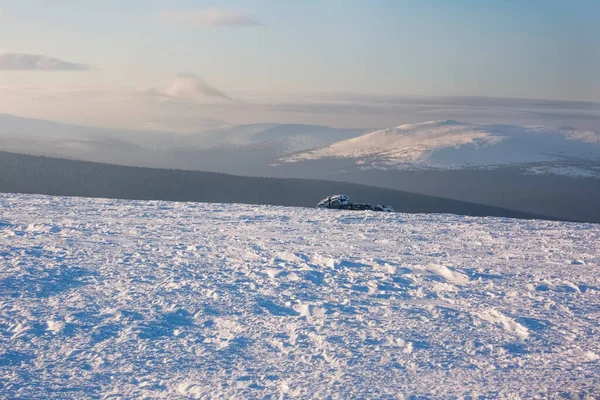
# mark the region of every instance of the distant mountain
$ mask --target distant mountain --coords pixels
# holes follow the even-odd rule
[[[524,127],[505,125],[485,125],[462,123],[454,121],[432,121],[376,131],[320,148],[283,157],[277,167],[279,175],[300,177],[315,176],[326,179],[366,184],[466,201],[569,219],[600,222],[600,134],[564,128]]]
[[[288,178],[312,178],[361,184],[418,193],[571,220],[600,222],[600,135],[596,132],[575,130],[567,128],[523,127],[510,125],[472,124],[453,121],[437,121],[404,125],[391,129],[377,130],[337,129],[324,126],[269,123],[233,126],[219,126],[189,134],[181,134],[157,131],[132,131],[73,126],[0,114],[0,151],[130,166],[218,172],[237,175]]]
[[[342,159],[351,161],[360,169],[430,170],[435,169],[465,169],[469,168],[490,169],[512,166],[521,166],[525,172],[538,174],[543,173],[592,177],[600,177],[600,133],[577,131],[568,128],[554,129],[543,127],[528,128],[508,125],[484,125],[463,123],[455,121],[433,121],[422,123],[403,125],[390,129],[380,130],[357,137],[335,143],[325,147],[284,157],[284,162],[306,162],[322,159]]]
[[[107,129],[71,125],[0,114],[0,151],[5,151],[134,166],[218,171],[225,172],[259,174],[278,159],[288,154],[325,146],[343,140],[362,135],[366,130],[354,129],[337,129],[324,126],[269,123],[233,126],[222,126],[200,130],[196,133],[183,134],[161,131],[142,131]]]
[[[331,172],[355,170],[434,170],[493,169],[518,166],[523,173],[564,175],[587,177],[600,177],[600,133],[559,128],[472,124],[448,120],[402,125],[395,128],[368,132],[358,129],[339,129],[315,125],[279,124],[270,123],[234,126],[219,126],[189,134],[182,134],[160,131],[134,131],[75,126],[0,114],[0,151],[5,151],[134,166],[199,170],[251,175],[278,176],[278,170],[287,171],[283,176],[295,176],[306,167],[299,165],[283,168],[272,168],[281,164],[309,164],[317,160],[329,160]]]
[[[443,198],[350,183],[300,179],[254,178],[207,172],[130,167],[0,152],[0,192],[146,200],[160,200],[229,203],[240,203],[314,207],[322,198],[332,194],[345,193],[356,201],[389,204],[398,211],[413,213],[448,213],[475,216],[490,216],[535,219],[556,219],[545,216]]]
[[[280,149],[279,154],[285,154],[325,146],[335,142],[358,136],[366,132],[365,130],[357,129],[339,129],[316,125],[286,124],[255,124],[251,125],[242,125],[224,128],[211,132],[203,137],[193,136],[195,140],[204,140],[208,135],[210,139],[204,143],[209,147],[235,146],[239,147],[250,146],[272,146]]]

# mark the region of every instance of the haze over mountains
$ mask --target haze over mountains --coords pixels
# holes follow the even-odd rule
[[[131,166],[219,172],[247,176],[323,179],[370,185],[481,204],[563,219],[600,222],[600,134],[593,130],[540,126],[525,127],[505,124],[479,124],[450,120],[432,121],[400,125],[395,128],[347,129],[315,125],[269,123],[205,128],[186,134],[161,131],[130,131],[75,126],[0,114],[0,151]],[[325,192],[314,195],[320,198],[332,193]]]
[[[0,115],[0,150],[29,154],[50,156],[134,166],[161,168],[174,168],[232,173],[258,174],[280,158],[288,154],[324,146],[366,133],[365,129],[339,129],[313,125],[278,124],[270,123],[219,127],[210,129],[205,128],[196,133],[185,134],[162,131],[145,131],[106,129],[71,125],[5,115]]]
[[[326,159],[351,160],[361,169],[399,169],[406,170],[482,168],[487,169],[521,165],[531,173],[546,173],[600,178],[600,133],[588,130],[578,130],[566,127],[557,128],[541,126],[529,127],[493,124],[475,124],[451,120],[433,121],[401,125],[395,128],[376,130],[331,128],[326,126],[270,123],[209,128],[189,135],[158,131],[127,131],[75,126],[0,114],[0,128],[1,150],[138,166],[212,170],[217,172],[254,173],[266,172],[272,164],[306,162]],[[231,159],[229,168],[197,156],[208,150],[212,152],[227,152],[238,156]]]

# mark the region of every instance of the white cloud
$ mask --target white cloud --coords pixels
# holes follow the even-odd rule
[[[4,53],[0,55],[0,70],[6,70],[49,71],[87,71],[92,69],[89,66],[82,64],[70,62],[47,56],[33,54],[15,53]]]
[[[207,83],[201,78],[192,74],[179,74],[172,83],[168,86],[163,93],[170,97],[180,99],[192,99],[200,97],[223,99],[233,101],[233,99],[225,93]]]
[[[152,88],[105,84],[81,86],[0,86],[0,109],[3,113],[80,125],[89,125],[110,128],[167,130],[186,133],[199,131],[231,123],[243,123],[250,116],[257,118],[255,109],[250,109],[242,100],[238,100],[206,83],[203,79],[192,75],[181,74],[161,88]]]
[[[3,15],[3,11],[4,10],[0,9],[0,19]]]
[[[183,24],[193,26],[264,26],[264,24],[255,16],[234,10],[212,8],[200,10],[164,10],[159,12],[156,17],[159,21],[176,24]]]

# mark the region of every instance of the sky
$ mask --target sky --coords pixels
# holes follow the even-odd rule
[[[164,0],[0,0],[0,112],[81,124],[133,128],[192,130],[200,126],[259,122],[322,123],[360,127],[394,123],[392,114],[379,119],[389,101],[412,103],[414,99],[465,96],[600,102],[600,2],[596,0],[563,1],[393,0],[246,0],[242,1]]]

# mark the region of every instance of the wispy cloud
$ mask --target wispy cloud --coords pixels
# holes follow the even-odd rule
[[[177,24],[182,24],[192,26],[265,26],[258,18],[250,14],[235,10],[213,8],[198,10],[163,10],[155,15],[156,19],[162,22]]]
[[[201,97],[223,99],[230,101],[234,101],[234,99],[222,91],[210,85],[200,77],[192,74],[179,74],[171,84],[165,89],[164,94],[170,97],[178,99],[192,99],[197,97]]]
[[[47,56],[33,54],[13,53],[4,53],[0,55],[0,70],[42,71],[90,71],[92,68],[84,64],[74,63]]]

